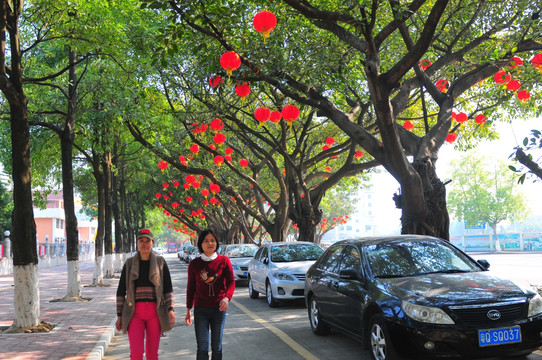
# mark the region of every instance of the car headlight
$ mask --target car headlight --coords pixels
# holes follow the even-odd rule
[[[528,317],[532,317],[538,315],[542,313],[542,297],[538,294],[537,294],[529,301]]]
[[[240,270],[240,269],[239,265],[233,263],[232,266],[233,270]]]
[[[294,281],[294,279],[290,274],[284,273],[280,273],[280,272],[278,273],[273,273],[273,277],[274,277],[279,280],[283,280]]]
[[[424,306],[410,303],[406,301],[402,301],[402,308],[406,315],[415,320],[420,322],[438,324],[455,324],[455,322],[440,308]]]

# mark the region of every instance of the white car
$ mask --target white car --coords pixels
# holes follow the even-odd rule
[[[311,242],[278,242],[269,244],[262,245],[254,257],[248,264],[248,284],[249,294],[252,299],[257,299],[260,293],[265,293],[267,302],[270,307],[274,307],[278,306],[280,301],[291,299],[304,299],[304,289],[305,275],[308,269],[318,258],[323,253],[323,249]]]
[[[245,281],[248,279],[248,263],[254,256],[258,249],[258,246],[251,244],[231,244],[227,245],[221,245],[218,251],[219,254],[226,256],[230,259],[234,272],[236,282]]]

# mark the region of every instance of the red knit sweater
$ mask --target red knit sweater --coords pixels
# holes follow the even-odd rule
[[[235,289],[235,279],[231,263],[228,257],[219,255],[213,261],[205,261],[198,257],[190,262],[188,269],[187,298],[186,305],[190,310],[193,306],[207,308],[218,308],[221,300],[226,297],[231,300]]]

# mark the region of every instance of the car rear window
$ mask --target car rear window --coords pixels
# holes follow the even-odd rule
[[[300,261],[317,260],[319,256],[323,253],[323,249],[322,249],[316,245],[310,244],[296,244],[294,243],[290,245],[275,246],[271,246],[271,262],[287,262]]]

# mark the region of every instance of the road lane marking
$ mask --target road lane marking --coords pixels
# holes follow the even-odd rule
[[[271,325],[265,320],[261,318],[252,312],[247,308],[234,300],[230,301],[243,312],[249,316],[254,320],[269,330],[281,339],[285,343],[289,346],[301,356],[307,360],[319,360],[319,358],[315,356],[281,330]]]

